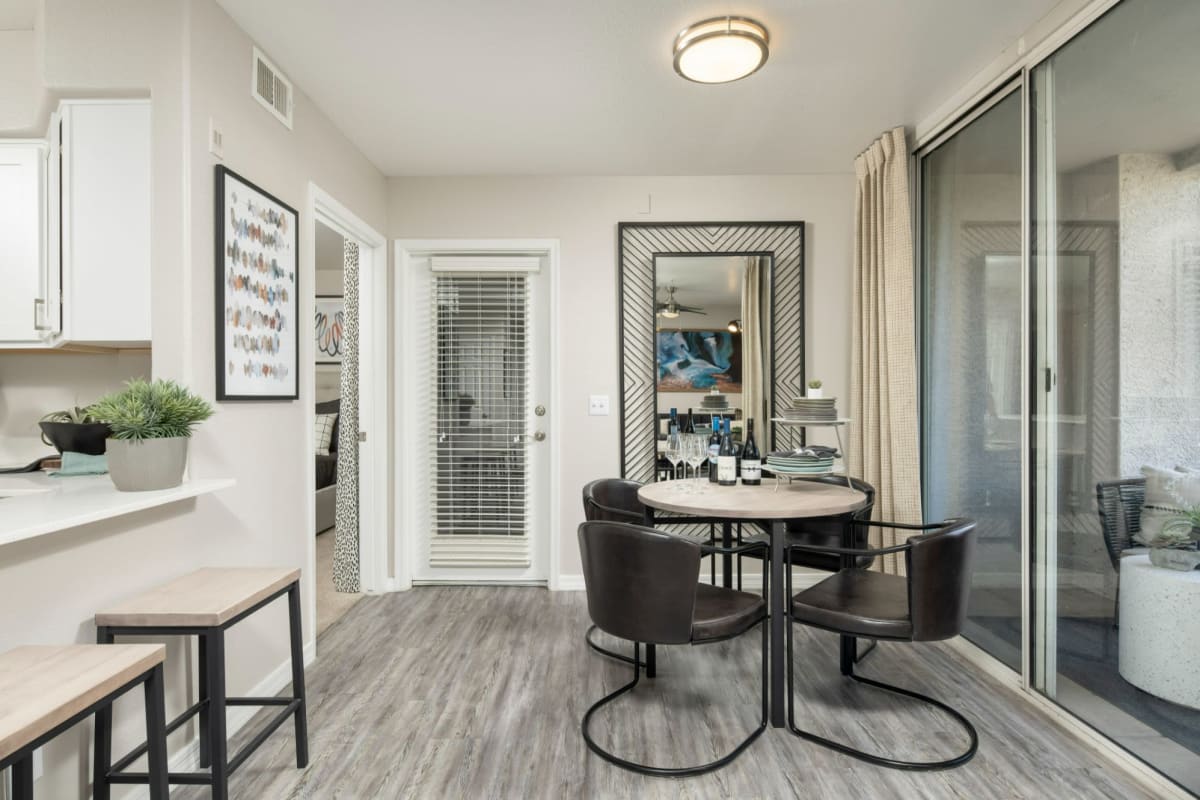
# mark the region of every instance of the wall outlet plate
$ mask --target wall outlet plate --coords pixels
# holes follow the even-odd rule
[[[596,416],[605,416],[610,414],[609,395],[591,395],[589,398],[589,415]]]

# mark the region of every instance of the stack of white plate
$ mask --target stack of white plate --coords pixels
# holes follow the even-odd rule
[[[775,474],[784,475],[820,475],[827,474],[833,470],[834,460],[832,456],[819,458],[808,456],[798,456],[782,454],[768,454],[765,467]]]
[[[802,398],[794,399],[791,407],[784,410],[784,418],[790,420],[835,421],[837,417],[836,398]]]
[[[701,404],[701,409],[708,411],[728,411],[730,407],[727,395],[719,393],[712,393],[703,397]]]

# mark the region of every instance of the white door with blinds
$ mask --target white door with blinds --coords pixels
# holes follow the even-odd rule
[[[424,338],[417,349],[419,385],[409,388],[419,399],[423,429],[411,432],[406,441],[417,447],[415,476],[421,485],[413,496],[420,505],[413,578],[416,582],[539,581],[547,579],[548,461],[546,440],[549,342],[545,258],[538,255],[432,255],[416,264],[424,273],[414,297]]]

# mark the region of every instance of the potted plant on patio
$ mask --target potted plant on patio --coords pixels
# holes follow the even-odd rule
[[[171,488],[180,485],[187,461],[188,442],[197,424],[210,417],[213,411],[209,403],[172,380],[134,380],[128,382],[123,390],[106,396],[92,406],[92,415],[110,424],[112,433],[107,445],[109,473],[117,489],[123,491],[141,491]]]

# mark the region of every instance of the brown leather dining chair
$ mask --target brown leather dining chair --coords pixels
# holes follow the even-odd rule
[[[768,717],[768,646],[767,603],[762,596],[697,582],[701,558],[708,551],[724,552],[727,548],[712,547],[687,538],[628,523],[597,521],[581,523],[578,532],[589,614],[595,625],[608,634],[634,642],[633,679],[593,704],[582,717],[581,732],[589,749],[614,765],[645,775],[680,777],[705,773],[732,763],[766,728]],[[641,671],[638,665],[641,644],[667,645],[702,644],[732,639],[757,626],[762,629],[761,718],[759,725],[728,754],[706,764],[689,767],[655,767],[623,758],[600,747],[590,735],[589,724],[598,710],[638,686]],[[758,549],[766,545],[756,543],[728,550]]]
[[[894,642],[924,642],[948,639],[960,634],[966,616],[975,541],[975,523],[970,519],[952,519],[938,524],[924,525],[856,521],[855,525],[918,531],[901,545],[872,549],[792,544],[785,552],[788,562],[787,587],[790,621],[840,634]],[[852,661],[842,661],[842,672],[854,681],[928,703],[951,716],[969,736],[970,745],[962,754],[942,761],[912,762],[868,753],[798,728],[795,723],[794,704],[793,625],[787,625],[788,726],[797,736],[873,764],[904,770],[934,770],[962,766],[974,756],[978,748],[978,736],[972,724],[960,712],[939,701],[916,692],[857,675]],[[904,555],[907,576],[890,575],[854,567],[842,569],[815,585],[792,596],[791,560],[794,553],[801,551],[839,556],[872,557],[893,553]]]
[[[637,481],[615,478],[596,479],[585,485],[582,492],[585,519],[589,521],[605,521],[643,524],[645,508],[638,498],[638,490],[644,485]],[[598,645],[592,637],[596,627],[593,623],[585,633],[585,640],[589,647],[600,654],[631,664],[634,659]],[[714,544],[713,530],[710,525],[708,544]],[[716,559],[714,555],[709,561],[715,565]],[[712,580],[715,584],[715,566]],[[660,521],[659,525],[671,523]]]

